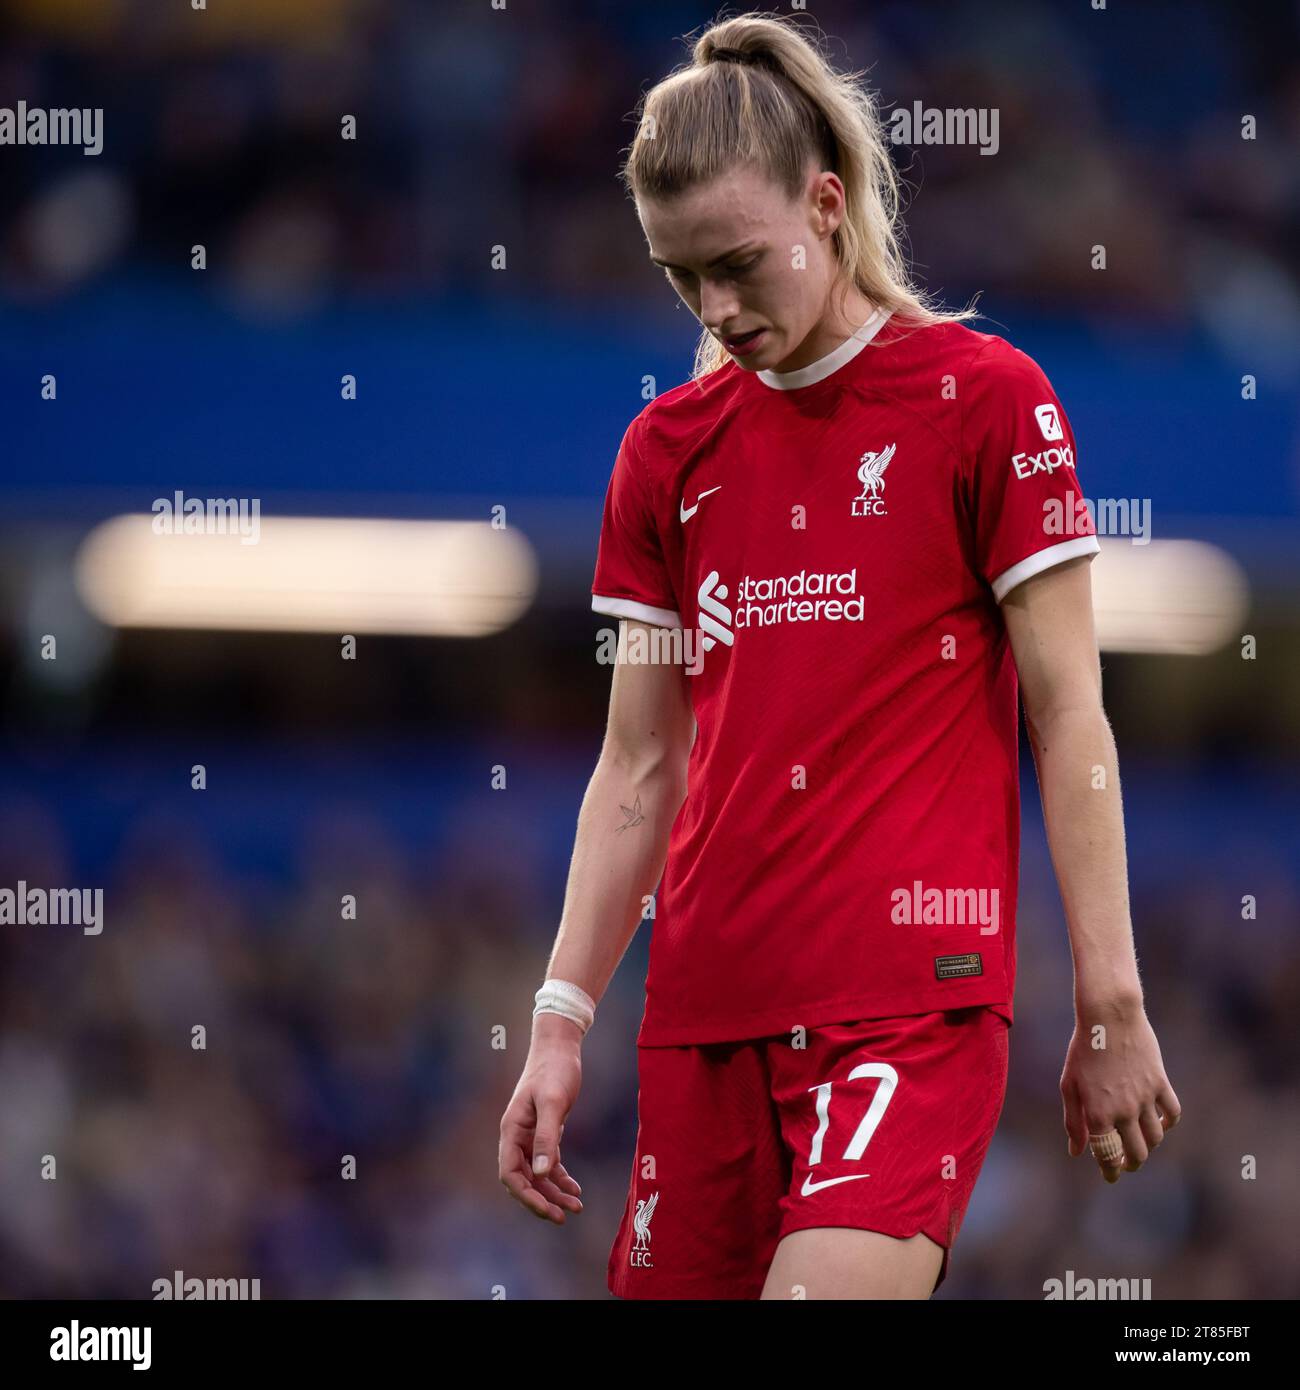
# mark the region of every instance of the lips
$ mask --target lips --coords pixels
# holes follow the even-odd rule
[[[754,349],[758,344],[762,336],[766,331],[763,327],[743,334],[723,338],[724,345],[729,352],[738,355],[742,355]]]

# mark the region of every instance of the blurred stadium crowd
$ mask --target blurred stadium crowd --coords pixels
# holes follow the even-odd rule
[[[222,779],[260,778],[297,789],[258,800],[233,790],[201,818],[190,794],[163,790],[143,746],[83,776],[75,810],[105,841],[105,930],[99,938],[51,927],[6,930],[0,1011],[0,1295],[144,1297],[175,1269],[203,1277],[260,1277],[263,1297],[489,1298],[598,1298],[629,1175],[635,1126],[634,1048],[646,943],[632,947],[585,1047],[583,1091],[565,1134],[564,1159],[583,1186],[586,1211],[558,1231],[509,1202],[495,1180],[495,1129],[526,1049],[531,1005],[566,867],[559,853],[585,774],[581,761],[511,763],[522,790],[506,804],[485,790],[448,799],[440,826],[395,804],[400,773],[358,770],[324,752],[258,766],[213,761]],[[1228,835],[1195,808],[1211,798],[1142,773],[1146,804],[1133,807],[1134,915],[1151,1014],[1187,1120],[1147,1169],[1107,1188],[1088,1160],[1067,1158],[1057,1085],[1072,1024],[1068,949],[1031,790],[1019,921],[1020,965],[1009,1096],[941,1297],[1038,1299],[1048,1278],[1151,1278],[1155,1298],[1285,1297],[1300,1284],[1294,1169],[1300,968],[1295,810],[1276,848]],[[27,788],[0,786],[0,879],[76,883],[101,852],[77,855],[33,775]],[[1160,853],[1159,808],[1181,801],[1180,852]],[[1244,922],[1233,891],[1242,882],[1259,896],[1259,919]],[[38,1178],[45,1153],[58,1158],[57,1181]],[[207,1050],[190,1050],[194,1024],[207,1028]],[[357,920],[342,919],[343,894],[357,896]],[[340,1179],[344,1155],[356,1156],[356,1182]],[[419,767],[412,782],[437,785],[432,767]],[[1259,1174],[1242,1180],[1248,1154]]]
[[[2,249],[6,295],[47,294],[128,263],[185,272],[196,227],[203,227],[218,279],[236,301],[265,312],[299,313],[331,296],[390,297],[445,293],[550,297],[597,309],[617,290],[665,303],[614,175],[639,90],[689,52],[679,39],[709,16],[698,3],[553,0],[494,11],[485,2],[426,6],[404,0],[226,0],[202,14],[145,0],[10,0],[0,86],[41,105],[101,106],[113,113],[111,158],[32,148],[7,151],[5,197],[15,212]],[[1115,14],[1015,0],[981,4],[826,3],[814,11],[842,62],[867,69],[884,111],[913,104],[998,108],[1001,143],[1016,159],[984,159],[956,146],[901,149],[898,164],[911,186],[925,189],[908,214],[911,241],[926,252],[918,271],[933,292],[1048,303],[1085,315],[1187,323],[1284,340],[1300,318],[1300,17],[1286,0],[1251,5],[1249,15],[1220,0],[1159,0]],[[1081,226],[1108,251],[1108,274],[1097,276],[1076,243]],[[490,248],[500,243],[510,253],[508,285],[492,266]],[[340,140],[340,111],[357,116],[359,139]],[[1243,118],[1255,119],[1254,139],[1242,141]]]
[[[102,883],[108,924],[98,939],[53,928],[0,928],[0,1296],[144,1296],[175,1269],[202,1277],[259,1277],[268,1297],[597,1298],[626,1189],[635,1129],[635,1053],[645,941],[633,945],[585,1048],[583,1093],[565,1136],[565,1160],[584,1187],[585,1214],[558,1232],[510,1203],[496,1180],[496,1127],[526,1052],[530,1007],[558,916],[573,826],[601,730],[575,737],[562,721],[576,681],[598,711],[609,670],[549,660],[535,625],[497,640],[495,675],[513,689],[507,727],[484,726],[470,701],[384,762],[371,754],[418,658],[382,665],[388,702],[346,705],[313,745],[266,726],[258,702],[230,702],[229,647],[189,643],[179,661],[208,693],[190,712],[172,702],[167,740],[153,741],[128,716],[145,647],[88,691],[70,732],[37,716],[8,577],[3,629],[4,757],[0,772],[0,883]],[[72,300],[87,287],[185,279],[197,225],[213,250],[212,295],[245,316],[308,317],[317,306],[448,298],[473,306],[555,302],[610,334],[613,308],[669,314],[614,174],[639,89],[686,53],[673,39],[710,17],[700,4],[584,2],[431,5],[395,0],[221,0],[204,13],[137,0],[4,3],[0,88],[37,105],[103,106],[113,119],[112,157],[32,148],[3,150],[0,312]],[[1275,360],[1300,365],[1300,15],[1295,5],[1145,4],[1124,17],[1123,44],[1108,35],[1116,13],[1009,1],[990,4],[824,4],[813,13],[892,104],[997,105],[1005,158],[931,147],[899,156],[920,193],[908,221],[922,279],[943,297],[1028,302],[1115,334],[1129,321],[1198,329],[1231,347],[1254,335]],[[1134,917],[1152,1019],[1187,1120],[1147,1170],[1111,1188],[1066,1152],[1057,1085],[1071,1026],[1069,955],[1029,773],[1011,1090],[941,1297],[1037,1298],[1050,1277],[1151,1277],[1156,1298],[1287,1297],[1300,1290],[1295,1167],[1300,1131],[1300,815],[1293,748],[1248,765],[1201,736],[1163,762],[1144,763],[1118,726],[1134,860]],[[1092,276],[1073,231],[1107,244],[1110,274]],[[183,789],[194,761],[215,768],[208,802]],[[494,797],[484,768],[505,761],[519,793]],[[463,668],[442,644],[433,678],[455,685]],[[314,707],[298,672],[282,670],[310,726]],[[339,142],[339,111],[355,112],[364,142]],[[490,269],[496,243],[511,253],[507,280]],[[586,592],[565,620],[586,634]],[[1242,115],[1257,117],[1258,139],[1241,142]],[[342,895],[357,895],[358,920],[340,917]],[[1259,918],[1242,920],[1242,895],[1258,896]],[[40,1179],[45,1154],[58,1158],[57,1181]],[[203,751],[217,719],[228,746]]]

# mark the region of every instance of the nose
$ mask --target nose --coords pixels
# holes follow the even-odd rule
[[[717,284],[705,280],[701,287],[700,320],[711,333],[719,334],[726,323],[736,317],[739,312],[739,299],[734,289],[726,284]]]

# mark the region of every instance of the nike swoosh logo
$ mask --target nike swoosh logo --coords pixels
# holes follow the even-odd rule
[[[699,494],[696,503],[689,510],[685,506],[684,501],[679,505],[680,519],[683,524],[686,521],[696,513],[703,498],[721,489],[721,484]]]
[[[801,1195],[808,1196],[824,1188],[869,1177],[869,1174],[855,1174],[813,1183],[810,1175],[805,1178],[801,1191]]]

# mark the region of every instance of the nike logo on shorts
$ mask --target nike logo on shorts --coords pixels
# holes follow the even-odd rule
[[[824,1188],[869,1177],[871,1175],[865,1173],[839,1177],[814,1183],[810,1175],[805,1178],[801,1191],[801,1195],[808,1196]]]

